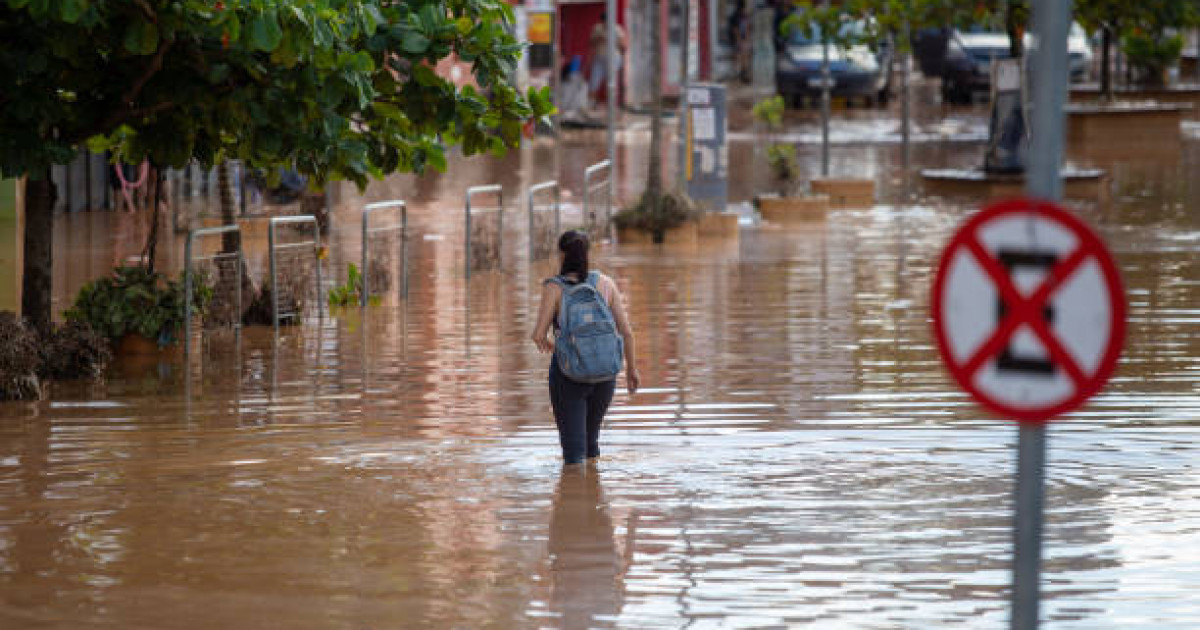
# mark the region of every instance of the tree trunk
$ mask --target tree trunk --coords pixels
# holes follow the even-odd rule
[[[1111,40],[1112,30],[1106,26],[1102,30],[1102,52],[1100,82],[1100,87],[1102,98],[1106,101],[1112,102],[1113,98],[1110,66]]]
[[[1019,7],[1013,5],[1022,4],[1014,0],[1009,0],[1005,5],[1005,29],[1009,39],[1010,49],[1010,54],[1012,58],[1019,59],[1023,57],[1023,31],[1024,25],[1020,19],[1020,14],[1029,12],[1018,10],[1024,8],[1023,6]]]
[[[146,267],[152,274],[156,268],[156,260],[157,242],[159,237],[160,207],[162,199],[161,191],[163,178],[163,172],[151,164],[151,170],[154,178],[145,185],[152,187],[147,196],[151,202],[150,223],[147,241],[143,251],[143,259]]]
[[[52,325],[52,268],[53,214],[57,196],[56,188],[51,178],[50,168],[46,167],[40,172],[31,173],[26,181],[25,214],[23,244],[24,250],[22,304],[22,314],[41,335],[45,336],[50,333]]]
[[[223,225],[237,225],[236,211],[228,161],[223,160],[217,166],[220,213]],[[233,320],[245,322],[248,312],[253,305],[257,292],[248,270],[244,257],[241,261],[241,312]],[[237,252],[241,242],[240,233],[222,233],[222,253],[231,254]],[[231,286],[215,286],[217,295],[232,295]],[[218,274],[217,283],[231,284],[235,281],[226,274]],[[241,176],[245,177],[244,167]]]
[[[660,31],[660,14],[661,0],[654,0],[649,3],[651,14],[649,23],[651,48],[650,55],[651,107],[651,134],[649,150],[648,173],[645,197],[652,205],[647,211],[657,212],[663,191],[661,150],[662,144],[662,54],[658,35]]]

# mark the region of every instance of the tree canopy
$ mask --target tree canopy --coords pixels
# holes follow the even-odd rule
[[[44,172],[50,165],[68,162],[85,142],[94,150],[112,150],[134,164],[146,157],[158,165],[180,167],[193,157],[208,165],[223,157],[238,158],[255,167],[289,166],[320,182],[343,178],[364,186],[370,177],[445,165],[445,147],[459,143],[465,153],[500,152],[519,141],[523,121],[551,113],[548,90],[521,95],[508,83],[523,49],[507,30],[514,20],[510,7],[499,0],[42,0],[3,0],[0,11],[0,148],[0,169],[6,177]],[[479,88],[458,88],[434,71],[435,63],[453,54],[471,65]]]

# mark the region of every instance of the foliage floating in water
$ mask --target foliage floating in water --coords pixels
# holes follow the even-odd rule
[[[328,293],[328,302],[330,306],[353,306],[361,304],[364,290],[364,276],[354,263],[348,263],[348,282],[330,289]],[[379,296],[368,296],[368,304],[375,305],[379,303]]]

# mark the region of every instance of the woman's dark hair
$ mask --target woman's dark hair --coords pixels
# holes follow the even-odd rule
[[[559,271],[559,275],[575,274],[576,278],[582,282],[589,275],[589,264],[588,260],[589,240],[585,233],[575,230],[571,230],[562,234],[558,242],[558,248],[563,254],[563,260]]]

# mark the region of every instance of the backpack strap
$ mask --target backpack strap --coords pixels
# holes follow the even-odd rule
[[[599,271],[590,271],[587,278],[586,282],[595,289],[597,286],[599,275]]]

